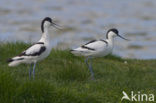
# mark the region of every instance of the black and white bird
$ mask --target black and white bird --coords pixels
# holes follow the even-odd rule
[[[118,37],[117,36],[123,39],[127,40],[129,39],[126,39],[120,35],[119,34],[118,30],[114,28],[113,28],[109,30],[108,29],[106,36],[106,40],[101,39],[99,40],[93,40],[83,45],[82,46],[75,49],[72,49],[71,52],[73,54],[76,56],[82,56],[86,57],[85,63],[86,61],[87,66],[89,69],[91,73],[91,78],[94,79],[94,73],[92,68],[91,61],[90,62],[88,65],[88,60],[94,57],[102,57],[107,55],[111,53],[113,49],[114,43],[114,37]]]
[[[50,39],[49,34],[48,32],[50,27],[52,26],[57,28],[57,26],[52,20],[50,17],[46,17],[42,20],[41,27],[42,35],[41,39],[38,42],[31,46],[20,54],[12,58],[8,59],[8,63],[10,63],[7,65],[11,67],[16,66],[22,63],[29,64],[31,65],[29,71],[29,77],[31,80],[32,69],[32,65],[33,67],[33,80],[35,77],[35,72],[36,64],[37,62],[42,60],[48,56],[50,54],[52,47],[50,44]]]

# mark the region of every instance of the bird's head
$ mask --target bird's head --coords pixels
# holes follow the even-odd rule
[[[47,28],[47,29],[52,26],[58,29],[60,28],[57,27],[58,25],[54,23],[52,19],[50,17],[46,17],[42,20],[41,25],[41,29],[43,33],[44,31],[44,29]]]
[[[107,39],[112,38],[119,37],[125,40],[129,40],[125,38],[120,35],[119,36],[119,31],[117,29],[113,28],[111,29],[109,29],[106,35],[106,37]]]

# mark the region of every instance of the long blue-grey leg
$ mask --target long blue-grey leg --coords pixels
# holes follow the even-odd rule
[[[35,61],[33,68],[33,79],[35,79],[35,73],[36,63]]]
[[[89,67],[88,62],[88,56],[85,60],[85,62],[87,66],[88,67]]]
[[[30,64],[29,73],[29,79],[31,79],[31,75],[32,67],[33,64]]]
[[[94,74],[92,64],[92,58],[90,58],[89,68],[91,72],[91,79],[94,80]]]
[[[93,69],[91,64],[91,60],[89,64],[88,65],[88,60],[92,58],[91,57],[87,57],[85,61],[87,65],[87,66],[89,69],[91,73],[91,79],[94,80],[94,74]]]

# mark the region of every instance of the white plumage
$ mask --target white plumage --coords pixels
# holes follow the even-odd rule
[[[118,30],[114,28],[109,30],[108,31],[106,35],[106,40],[101,39],[99,40],[93,40],[75,49],[72,49],[71,52],[73,54],[76,56],[82,56],[87,57],[86,62],[87,65],[91,73],[92,79],[94,79],[94,74],[92,68],[91,64],[92,63],[88,64],[88,59],[95,57],[102,57],[107,55],[111,53],[113,49],[114,43],[114,37],[118,36],[122,38],[122,39],[129,40],[124,38],[118,34]]]
[[[33,71],[33,76],[34,78],[36,64],[37,62],[45,58],[50,54],[52,47],[50,44],[50,38],[48,32],[49,27],[52,26],[56,27],[56,24],[52,22],[52,19],[48,17],[47,17],[43,19],[41,25],[41,29],[43,34],[42,35],[41,39],[36,43],[24,51],[20,54],[8,60],[9,65],[8,63],[8,65],[12,67],[12,66],[16,66],[22,63],[31,64],[31,66],[29,70],[29,78],[31,75],[31,70],[32,64],[34,64]]]
[[[72,50],[72,53],[77,56],[82,56],[89,57],[87,56],[99,57],[107,55],[111,50],[112,48],[112,46],[108,46],[108,42],[110,41],[105,41],[104,43],[104,40],[95,40],[95,41],[87,43],[88,44],[82,45],[82,46]]]
[[[16,66],[22,63],[26,63],[29,64],[34,63],[43,59],[47,57],[49,54],[51,50],[51,47],[49,46],[49,42],[39,42],[35,44],[30,47],[26,50],[24,51],[19,55],[12,58],[12,62],[9,63],[9,66]],[[42,44],[39,44],[40,43]]]

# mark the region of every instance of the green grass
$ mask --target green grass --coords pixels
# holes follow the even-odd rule
[[[14,56],[22,51],[30,45],[22,43],[7,43],[5,44],[0,44],[0,103],[121,103],[122,92],[123,90],[130,95],[130,91],[145,93],[152,93],[156,95],[156,60],[143,60],[127,59],[123,59],[119,57],[110,55],[106,57],[101,58],[93,59],[93,68],[95,75],[96,80],[91,80],[89,71],[86,66],[84,62],[84,57],[76,57],[71,54],[68,50],[63,51],[57,50],[52,50],[50,56],[41,62],[38,63],[36,70],[36,76],[35,80],[29,80],[28,71],[29,66],[23,64],[16,67],[8,67],[6,60],[9,58]],[[123,103],[128,103],[128,101],[124,99]],[[127,63],[123,62],[127,61]]]

